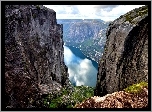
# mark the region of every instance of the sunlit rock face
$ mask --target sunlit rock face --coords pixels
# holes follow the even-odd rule
[[[47,94],[58,90],[64,85],[68,85],[69,83],[68,77],[67,68],[64,63],[63,51],[64,51],[63,47],[62,32],[62,25],[57,24],[56,19],[56,13],[52,10],[42,6],[36,5],[6,5],[5,8],[5,81],[6,81],[5,85],[6,107],[11,108],[23,108],[32,107],[33,105],[37,105],[38,102],[34,102],[43,94]]]
[[[95,93],[95,95],[102,96],[108,93],[113,93],[113,92],[121,90],[131,84],[140,82],[141,81],[148,81],[148,8],[149,7],[145,6],[133,10],[121,16],[117,19],[110,23],[107,32],[107,39],[103,55],[99,63],[97,78],[97,83]]]

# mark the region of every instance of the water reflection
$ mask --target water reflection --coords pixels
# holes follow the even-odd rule
[[[93,67],[92,61],[86,58],[87,57],[82,57],[82,55],[83,55],[79,49],[74,49],[74,52],[77,52],[76,56],[71,49],[68,48],[70,47],[64,46],[64,61],[68,68],[69,78],[73,85],[77,86],[81,86],[82,85],[95,87],[97,78],[97,67],[96,69],[94,65]],[[79,58],[78,56],[79,54]]]

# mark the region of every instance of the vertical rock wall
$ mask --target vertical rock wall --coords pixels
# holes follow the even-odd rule
[[[135,9],[127,13],[114,21],[110,24],[108,29],[107,32],[107,40],[106,42],[104,54],[101,59],[99,65],[97,79],[97,83],[95,93],[95,95],[102,96],[108,93],[113,93],[113,92],[121,90],[134,83],[137,83],[141,81],[148,81],[148,8],[149,7],[146,6]]]
[[[40,95],[49,93],[55,90],[59,90],[63,86],[69,84],[67,69],[64,63],[63,51],[62,25],[57,24],[56,19],[56,13],[52,10],[42,6],[36,5],[6,5],[5,8],[5,82],[6,80],[5,86],[6,94],[5,92],[6,100],[5,105],[9,108],[26,108],[33,104],[34,102]]]

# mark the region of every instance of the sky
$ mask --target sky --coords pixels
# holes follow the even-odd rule
[[[71,50],[68,47],[64,46],[64,61],[66,65],[68,68],[69,78],[73,85],[74,83],[76,86],[80,86],[82,85],[94,87],[96,86],[97,74],[97,69],[93,66],[91,61],[86,58],[85,59],[81,59],[73,54]]]
[[[46,7],[52,9],[56,12],[56,18],[59,19],[100,19],[106,21],[112,21],[116,19],[122,15],[132,10],[133,9],[134,9],[145,5],[43,5]]]

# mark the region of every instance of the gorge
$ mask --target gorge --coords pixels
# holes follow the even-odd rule
[[[108,96],[105,96],[116,92],[119,96],[122,92],[124,95],[123,89],[133,84],[143,82],[141,81],[148,82],[148,24],[149,26],[148,6],[137,8],[121,16],[117,19],[110,23],[104,23],[103,21],[87,20],[70,25],[68,24],[71,30],[64,31],[63,25],[57,23],[56,12],[41,5],[5,5],[5,58],[5,74],[4,78],[5,82],[3,84],[5,88],[4,94],[5,108],[39,108],[43,107],[52,108],[70,108],[68,107],[74,108],[75,104],[79,104],[77,107],[82,109],[84,104],[86,108],[95,108],[96,103],[98,108],[112,108],[113,104],[118,104],[122,103],[121,108],[125,107],[124,100],[118,101],[116,97],[112,98],[117,100],[109,100],[104,98]],[[80,51],[75,48],[67,45],[79,47],[86,42],[88,43],[93,47],[98,46],[97,50],[93,51],[93,54],[86,54],[85,50],[88,49],[87,44],[82,51],[85,55],[81,54]],[[148,90],[146,85],[146,90],[144,87],[144,106],[140,107],[148,107]],[[104,104],[102,102],[103,107],[97,104],[92,96],[99,96],[100,103],[101,99],[105,99]],[[63,37],[64,34],[69,35],[75,35],[75,39],[73,36],[67,36],[65,41]],[[137,108],[139,105],[133,106],[130,104],[130,108]],[[100,50],[100,55],[94,54],[98,50]],[[93,101],[94,105],[90,105],[89,101]],[[67,42],[73,37],[73,42]],[[98,36],[103,33],[107,36]],[[79,31],[83,30],[85,36]],[[96,35],[93,40],[91,39],[93,35]],[[78,30],[77,34],[73,29]],[[79,69],[73,72],[72,69]],[[90,40],[85,40],[86,36]],[[78,44],[73,45],[74,41]],[[104,45],[100,43],[104,41]],[[93,50],[89,46],[89,50]],[[72,71],[73,75],[69,75]],[[106,27],[102,28],[103,24]],[[91,75],[89,74],[97,74],[98,75]],[[73,61],[75,64],[71,65]],[[78,77],[82,75],[83,73],[83,77]],[[138,101],[136,98],[134,101]],[[94,23],[94,25],[89,25]],[[101,58],[101,53],[103,54]]]

